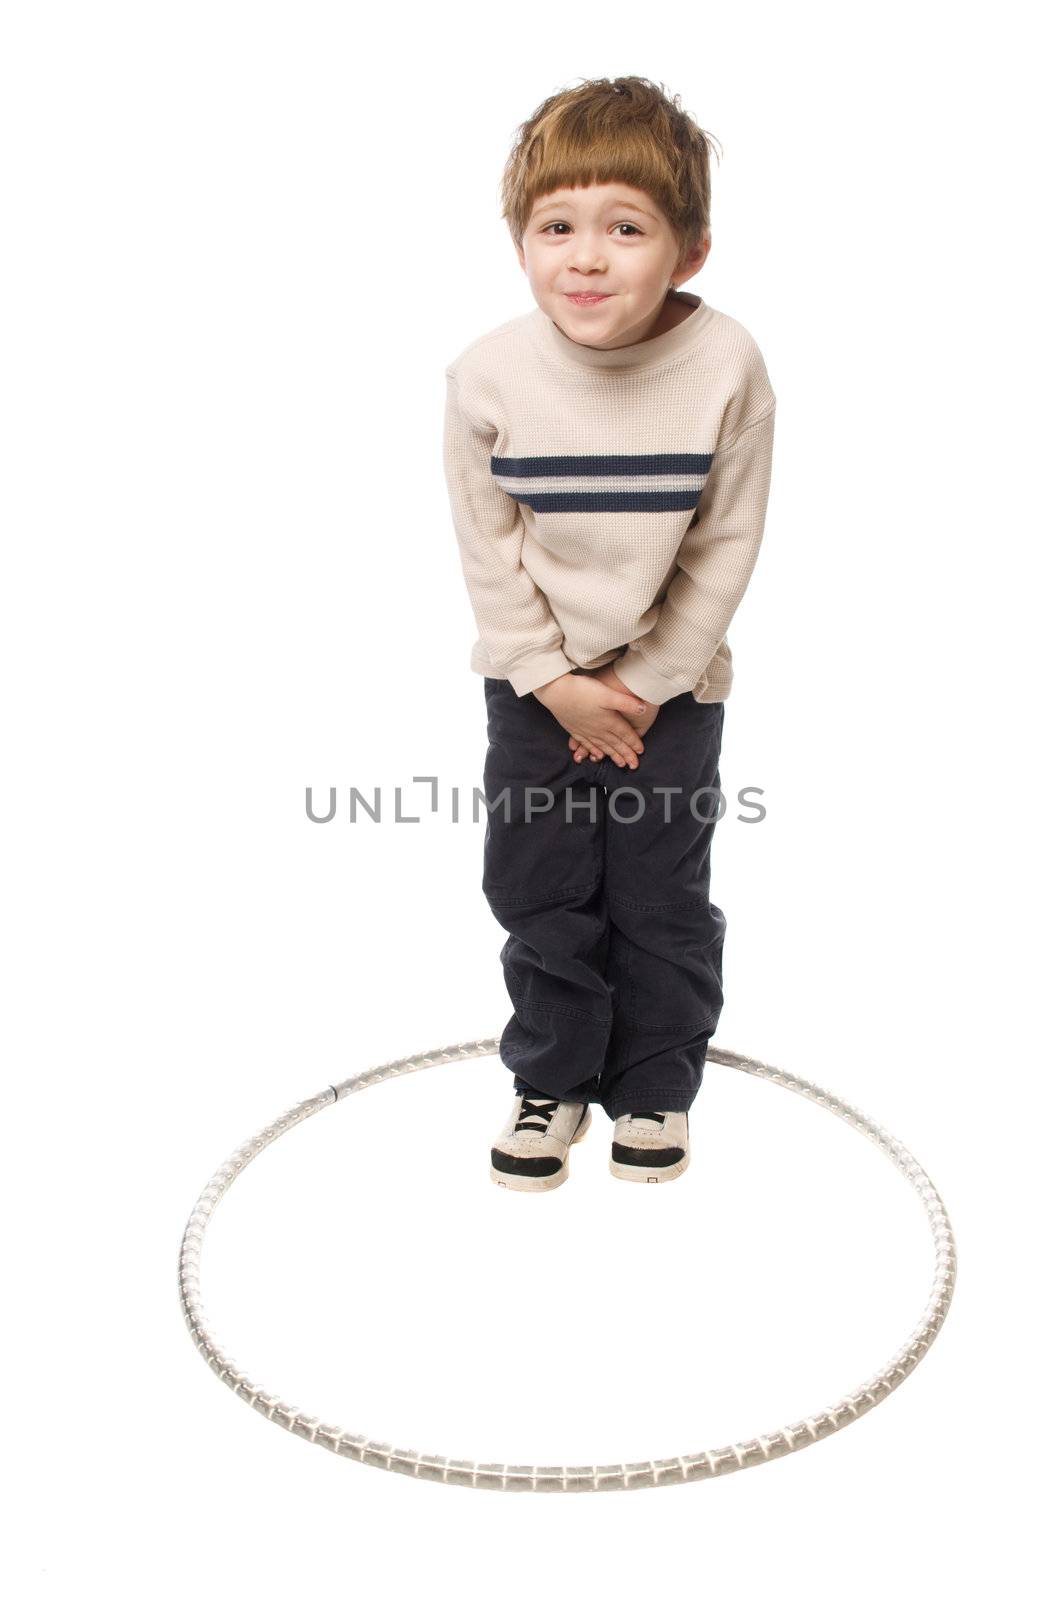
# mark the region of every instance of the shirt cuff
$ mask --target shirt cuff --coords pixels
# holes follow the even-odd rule
[[[572,671],[572,663],[560,648],[532,657],[511,670],[506,676],[519,698]]]
[[[684,692],[683,688],[656,671],[640,653],[629,650],[612,665],[614,673],[631,693],[652,704],[660,705]]]

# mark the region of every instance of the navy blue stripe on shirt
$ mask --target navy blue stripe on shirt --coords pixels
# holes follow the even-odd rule
[[[707,475],[713,458],[711,453],[660,453],[640,455],[555,455],[512,458],[491,456],[491,471],[497,477],[597,476],[696,473]]]
[[[662,511],[693,509],[697,506],[701,490],[695,487],[689,490],[669,491],[621,491],[549,493],[516,492],[507,490],[515,500],[526,504],[536,512],[551,513],[575,511],[591,512]]]

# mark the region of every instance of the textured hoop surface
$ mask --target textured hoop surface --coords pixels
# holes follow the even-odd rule
[[[911,1336],[866,1383],[824,1411],[746,1441],[681,1456],[606,1465],[517,1465],[478,1462],[425,1453],[351,1433],[302,1413],[241,1373],[213,1337],[204,1315],[199,1286],[199,1267],[204,1231],[220,1199],[249,1162],[289,1129],[346,1096],[397,1076],[453,1062],[499,1053],[498,1038],[478,1040],[388,1062],[301,1101],[232,1154],[204,1188],[186,1226],[179,1258],[179,1292],[186,1323],[198,1349],[222,1381],[263,1416],[305,1439],[350,1459],[409,1476],[473,1488],[572,1492],[653,1487],[713,1478],[790,1454],[840,1430],[893,1392],[922,1359],[940,1330],[953,1295],[957,1254],[951,1226],[940,1196],[924,1170],[903,1145],[849,1103],[802,1078],[730,1051],[709,1046],[705,1059],[771,1081],[816,1102],[860,1130],[883,1150],[913,1185],[925,1209],[935,1244],[935,1275],[927,1308]]]

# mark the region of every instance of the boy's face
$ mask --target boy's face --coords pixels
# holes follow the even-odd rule
[[[538,305],[573,341],[603,349],[624,347],[665,330],[661,314],[669,283],[680,284],[699,270],[710,250],[708,235],[684,254],[668,220],[648,194],[625,183],[560,189],[535,201],[517,254]]]

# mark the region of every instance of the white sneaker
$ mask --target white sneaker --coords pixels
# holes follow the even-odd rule
[[[657,1112],[639,1111],[620,1116],[615,1121],[609,1169],[614,1177],[654,1183],[676,1178],[685,1171],[689,1163],[689,1135],[688,1114],[684,1111]]]
[[[589,1103],[577,1101],[560,1101],[533,1090],[517,1094],[504,1128],[492,1146],[490,1176],[493,1182],[505,1187],[528,1191],[554,1189],[568,1178],[569,1147],[584,1137],[591,1120]]]

